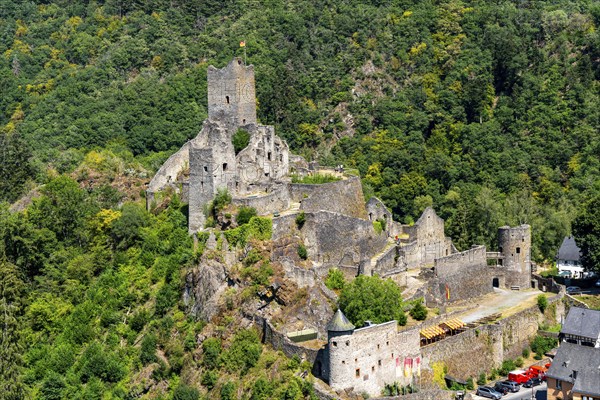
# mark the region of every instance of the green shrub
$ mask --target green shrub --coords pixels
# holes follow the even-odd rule
[[[522,357],[525,358],[529,358],[530,354],[530,349],[527,347],[523,349],[522,353]]]
[[[230,347],[223,353],[221,358],[226,369],[231,373],[237,373],[244,374],[257,363],[261,353],[262,353],[262,347],[257,331],[250,329],[240,331],[236,334]]]
[[[498,372],[495,368],[491,370],[490,373],[489,377],[488,377],[490,381],[496,380],[498,376]]]
[[[217,372],[213,370],[209,370],[204,372],[201,379],[201,384],[207,388],[208,390],[212,390],[212,389],[216,384],[218,380],[218,376],[219,376]]]
[[[373,221],[373,225],[374,229],[377,234],[381,234],[386,228],[386,224],[385,220],[381,219],[376,219],[378,220]]]
[[[510,360],[504,360],[498,372],[499,372],[500,375],[504,376],[508,375],[508,373],[516,368],[515,362],[514,361],[509,359]]]
[[[197,389],[184,384],[180,383],[174,391],[173,396],[173,400],[197,400],[200,398],[200,394]]]
[[[233,147],[234,145],[234,150],[236,155],[241,151],[248,146],[250,139],[250,134],[249,132],[241,128],[236,131],[232,138]]]
[[[132,330],[136,332],[140,332],[144,327],[149,319],[149,315],[147,311],[145,310],[141,310],[133,315],[130,320],[129,324]]]
[[[267,240],[271,239],[272,233],[272,221],[270,218],[253,216],[247,224],[223,232],[229,244],[230,248],[245,246],[249,239],[263,240]]]
[[[523,367],[524,363],[524,361],[522,357],[518,357],[515,361],[515,366],[519,368]]]
[[[238,225],[243,225],[249,222],[251,218],[257,215],[257,212],[255,208],[251,207],[241,206],[236,216],[236,221]]]
[[[299,244],[297,250],[298,255],[302,260],[306,260],[308,257],[308,255],[306,247],[303,244]]]
[[[325,284],[327,288],[334,290],[339,290],[343,288],[345,284],[345,278],[343,273],[337,268],[332,268],[328,270],[328,274],[325,280]]]
[[[471,377],[470,376],[467,380],[466,388],[469,390],[474,390],[475,388],[475,386],[474,379]],[[484,373],[484,377],[485,379],[485,375]]]
[[[219,359],[222,351],[221,343],[220,339],[216,338],[208,338],[202,342],[203,356],[202,361],[202,365],[207,368],[211,369],[215,369],[219,367],[220,363]]]
[[[477,380],[477,385],[481,386],[486,384],[487,382],[486,375],[483,371],[479,376]]]
[[[555,347],[557,343],[557,340],[551,337],[545,337],[538,334],[533,340],[530,345],[532,351],[536,353],[536,359],[541,359],[544,355],[546,353]]]
[[[302,229],[306,221],[306,216],[304,211],[301,211],[296,217],[295,222],[298,229]]]
[[[548,302],[547,297],[543,294],[539,294],[537,297],[537,303],[538,307],[542,313],[544,313],[548,306]]]
[[[157,358],[156,353],[157,340],[156,336],[152,334],[144,335],[141,345],[140,354],[140,360],[144,366],[151,363],[156,362]]]
[[[301,176],[294,174],[291,175],[292,183],[309,184],[323,184],[338,181],[342,179],[334,175],[326,174],[320,174],[318,173],[316,174],[304,176]]]
[[[412,318],[418,321],[422,321],[426,319],[427,317],[428,312],[427,308],[423,305],[423,303],[421,299],[419,299],[410,311],[410,314]]]
[[[222,387],[220,392],[221,400],[233,400],[237,399],[236,391],[236,387],[235,383],[228,381]]]

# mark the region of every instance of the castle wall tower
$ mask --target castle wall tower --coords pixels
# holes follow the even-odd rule
[[[498,234],[499,246],[499,251],[503,257],[503,266],[506,271],[506,287],[517,286],[522,288],[526,288],[530,287],[531,273],[531,230],[529,225],[522,225],[517,227],[504,226],[499,228]]]
[[[212,66],[208,66],[208,116],[209,120],[218,119],[224,119],[228,125],[237,127],[252,124],[257,124],[256,111],[256,101],[254,67],[245,65],[241,58],[234,58],[226,67],[219,69]]]
[[[326,370],[323,375],[328,378],[330,386],[334,388],[343,387],[348,378],[352,374],[351,365],[345,361],[350,358],[347,354],[348,350],[344,344],[349,339],[343,337],[353,334],[355,327],[346,317],[341,310],[338,309],[330,321],[327,326],[328,336],[328,355],[325,368]]]
[[[189,150],[190,170],[189,207],[189,232],[194,233],[203,229],[205,224],[206,216],[205,218],[203,207],[214,198],[215,190],[215,186],[213,176],[214,167],[212,149],[208,148],[199,148],[192,145]]]

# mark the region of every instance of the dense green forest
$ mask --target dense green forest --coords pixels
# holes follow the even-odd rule
[[[301,366],[261,346],[254,332],[238,329],[225,316],[217,324],[220,333],[197,358],[193,338],[205,329],[204,323],[185,316],[180,302],[183,276],[196,257],[187,233],[184,208],[176,200],[167,207],[148,214],[140,203],[145,182],[171,153],[197,134],[206,115],[206,66],[223,66],[234,56],[244,56],[238,42],[245,39],[248,62],[255,65],[260,121],[274,125],[295,152],[326,165],[343,164],[361,171],[366,195],[379,195],[402,223],[414,221],[429,204],[447,221],[447,232],[462,250],[477,242],[495,248],[498,225],[532,224],[535,260],[552,260],[563,237],[571,232],[571,222],[581,213],[576,232],[589,233],[600,200],[600,4],[591,0],[432,0],[314,1],[180,0],[0,0],[0,202],[0,279],[1,336],[0,398],[97,399],[153,398],[198,399],[199,391],[187,384],[201,380],[200,395],[212,398],[297,399],[311,395],[311,389],[294,377]],[[33,189],[39,196],[20,212],[10,212],[8,206]],[[277,376],[261,376],[271,365],[288,362]],[[585,241],[599,248],[597,237]]]

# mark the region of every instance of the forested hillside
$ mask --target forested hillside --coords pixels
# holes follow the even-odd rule
[[[3,189],[2,197],[11,201],[24,192],[23,183],[35,170],[37,184],[48,178],[48,165],[60,173],[72,171],[91,148],[112,146],[124,147],[152,171],[177,147],[197,133],[206,114],[206,65],[222,66],[233,56],[243,54],[238,41],[246,40],[248,61],[256,66],[260,119],[275,126],[296,151],[329,164],[339,163],[359,168],[369,190],[383,198],[401,221],[413,221],[424,207],[432,204],[447,219],[449,232],[462,247],[482,242],[493,246],[495,228],[502,224],[531,223],[534,227],[536,259],[551,258],[569,227],[578,203],[592,191],[598,173],[600,42],[597,26],[600,18],[600,7],[592,1],[459,1],[333,2],[231,1],[227,2],[173,1],[25,1],[1,1],[0,72],[2,89],[0,123],[13,139],[23,141],[34,156],[31,166],[18,162],[18,168],[8,168],[10,187]],[[27,149],[19,142],[16,153],[8,152],[8,163]]]
[[[293,376],[300,367],[296,359],[269,380],[260,373],[282,360],[262,348],[253,332],[239,329],[225,315],[219,322],[215,341],[198,354],[192,339],[204,329],[203,324],[185,316],[180,305],[183,270],[196,259],[186,230],[185,209],[177,201],[150,214],[141,206],[145,183],[169,155],[197,134],[206,115],[206,66],[223,66],[234,56],[246,57],[256,70],[259,120],[274,125],[295,152],[326,165],[342,165],[360,170],[366,195],[378,195],[402,222],[411,223],[431,204],[447,222],[447,232],[462,250],[478,242],[495,249],[497,226],[532,224],[535,260],[551,260],[579,210],[600,195],[600,5],[594,0],[427,0],[366,1],[194,0],[0,0],[0,202],[13,203],[30,193],[16,214],[0,203],[0,281],[3,330],[0,359],[12,361],[0,367],[0,390],[7,399],[34,398],[51,399],[198,398],[189,382],[202,379],[202,392],[211,398],[298,399],[312,392]]]

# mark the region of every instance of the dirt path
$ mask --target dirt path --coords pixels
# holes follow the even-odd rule
[[[476,300],[478,304],[478,307],[463,314],[459,317],[466,323],[473,322],[484,317],[497,313],[510,313],[533,304],[541,291],[531,289],[522,291],[514,291],[507,289],[494,288],[494,292]]]

